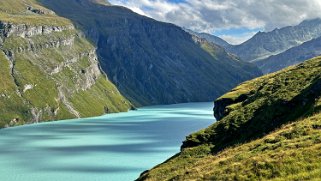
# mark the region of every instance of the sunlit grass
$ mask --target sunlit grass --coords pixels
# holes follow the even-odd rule
[[[146,173],[140,178],[150,180],[317,180],[321,178],[321,119],[320,106],[321,100],[320,96],[321,56],[297,66],[288,68],[282,71],[245,82],[217,100],[231,99],[227,115],[210,127],[188,136],[184,144],[182,152],[166,162]],[[244,99],[238,99],[242,95],[246,95]]]

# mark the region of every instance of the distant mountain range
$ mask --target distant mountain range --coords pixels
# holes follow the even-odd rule
[[[179,27],[172,24],[159,22],[147,17],[139,15],[124,7],[112,6],[105,6],[91,2],[87,0],[71,0],[67,1],[63,0],[42,0],[43,5],[75,23],[96,46],[102,68],[117,87],[128,99],[136,105],[164,104],[195,101],[206,101],[213,100],[234,86],[243,81],[261,75],[260,71],[254,66],[249,64],[245,64],[234,57],[223,51],[212,52],[210,53],[194,40],[191,35],[187,33]],[[233,66],[230,65],[232,61]]]
[[[229,45],[227,42],[216,36],[204,33],[198,33],[188,30],[187,31],[192,34],[206,39],[225,48],[229,52],[239,56],[244,61],[256,63],[263,73],[268,73],[276,71],[289,66],[294,65],[315,56],[320,55],[320,49],[321,23],[321,19],[318,19],[306,20],[295,26],[290,26],[279,29],[276,29],[270,32],[259,32],[245,42],[239,45]]]
[[[265,59],[255,62],[258,66],[265,74],[268,73],[274,72],[282,69],[286,67],[300,63],[308,59],[321,55],[321,37],[314,39],[292,48],[286,51],[274,56],[270,56],[269,58]]]
[[[285,51],[293,47],[300,45],[305,42],[321,36],[321,19],[315,19],[311,20],[307,20],[303,22],[296,26],[290,26],[279,29],[276,29],[270,32],[260,32],[255,35],[247,41],[239,45],[233,46],[227,50],[237,55],[244,61],[252,62],[267,58],[272,55],[276,55]]]

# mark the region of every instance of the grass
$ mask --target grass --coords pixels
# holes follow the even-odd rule
[[[162,165],[154,168],[148,175],[148,180],[241,180],[309,180],[321,178],[321,159],[320,155],[321,147],[321,132],[317,125],[321,125],[321,114],[319,113],[313,116],[285,126],[261,138],[241,145],[237,145],[227,148],[216,154],[206,154],[207,150],[203,152],[205,145],[197,147],[185,149],[179,156],[174,158]]]
[[[225,178],[240,180],[266,179],[287,180],[305,180],[321,177],[321,170],[319,169],[321,165],[320,153],[321,149],[320,134],[320,130],[313,129],[313,125],[321,123],[321,114],[318,114],[310,118],[304,119],[296,123],[284,126],[280,129],[258,140],[249,143],[224,150],[216,156],[212,156],[212,160],[218,160],[215,158],[220,157],[219,162],[214,163],[221,168],[215,171],[215,173],[209,169],[208,164],[205,169],[209,172],[205,175],[211,175],[210,178],[216,180],[221,180]],[[310,172],[316,172],[316,175],[310,175]],[[229,172],[233,172],[230,175]]]
[[[52,11],[45,8],[39,5],[36,0],[3,0],[1,1],[0,2],[0,21],[5,22],[9,22],[13,24],[18,24],[35,25],[39,26],[43,25],[58,26],[67,26],[71,24],[72,23],[68,20],[64,18],[56,16],[57,15],[52,14]],[[34,9],[38,9],[43,11],[47,13],[44,14],[37,14],[30,11],[28,11],[28,7],[33,7]]]
[[[199,137],[204,140],[215,141],[218,150],[225,146],[234,142],[241,142],[248,139],[270,131],[276,127],[289,121],[292,121],[309,112],[314,103],[314,99],[319,95],[312,90],[318,89],[321,64],[320,66],[321,58],[319,57],[299,66],[290,68],[286,70],[249,81],[242,84],[217,100],[216,103],[216,109],[219,109],[221,101],[227,101],[223,99],[233,99],[226,106],[239,108],[226,113],[225,117],[220,121],[206,130],[205,133],[194,137]],[[246,95],[246,99],[237,99],[241,95]],[[256,131],[250,132],[245,130],[250,128]],[[232,137],[241,134],[236,140]],[[186,144],[194,144],[189,142],[189,139],[187,139]]]
[[[82,90],[82,86],[86,81],[86,75],[81,72],[92,65],[90,54],[95,48],[83,38],[71,33],[76,31],[65,32],[55,33],[45,36],[36,36],[28,39],[26,45],[30,42],[38,46],[33,52],[29,50],[21,52],[15,51],[17,46],[12,42],[20,42],[21,37],[13,37],[6,41],[3,47],[14,52],[15,68],[15,77],[19,86],[19,89],[22,94],[22,99],[26,102],[29,108],[26,112],[30,115],[30,109],[35,108],[42,113],[41,120],[46,121],[51,120],[73,118],[73,116],[62,103],[58,96],[58,87],[61,86],[68,97],[68,101],[72,103],[74,108],[79,112],[82,117],[95,116],[107,113],[107,107],[109,112],[127,111],[131,105],[118,91],[114,85],[110,82],[101,74],[97,78],[96,83],[89,90]],[[71,37],[74,37],[73,46],[67,46],[44,48],[40,45],[49,42],[60,41]],[[66,65],[59,73],[52,75],[51,74],[55,68],[62,65]],[[24,85],[34,85],[33,89],[23,92]],[[13,119],[12,115],[10,119],[4,118],[8,121]],[[56,110],[58,110],[56,115],[52,114]],[[30,119],[25,121],[30,123]]]
[[[57,103],[56,99],[58,94],[55,82],[45,75],[39,67],[35,66],[31,60],[30,61],[28,55],[20,54],[16,54],[16,66],[15,68],[17,81],[20,86],[20,90],[23,94],[23,97],[28,100],[28,101],[32,106],[40,108],[44,108],[47,106],[57,108]],[[33,89],[24,92],[23,91],[24,85],[33,85]]]
[[[109,112],[127,111],[131,105],[118,91],[114,85],[99,71],[94,73],[91,72],[98,63],[95,59],[95,49],[93,45],[83,37],[77,30],[68,28],[62,31],[45,34],[36,35],[25,38],[13,35],[9,37],[4,38],[3,44],[0,48],[0,71],[1,75],[0,80],[0,128],[36,122],[31,110],[35,110],[35,113],[40,115],[39,121],[45,121],[74,118],[72,111],[67,108],[59,93],[61,89],[67,100],[72,106],[82,117],[102,115],[107,112],[107,106]],[[72,27],[70,21],[51,13],[51,11],[39,5],[37,1],[33,0],[27,0],[23,1],[19,0],[5,0],[0,2],[0,21],[8,22],[10,24],[27,24],[29,28],[42,25],[51,26],[65,26]],[[32,13],[27,9],[30,5],[34,9],[39,9],[45,13],[41,14]],[[9,60],[3,52],[11,52],[12,56]],[[11,75],[10,62],[14,63],[13,72]],[[91,79],[92,86],[84,86],[88,83],[87,79]],[[24,90],[26,85],[32,85],[32,89]],[[61,43],[68,40],[71,44],[67,45]],[[17,123],[12,123],[14,119],[19,120]],[[59,68],[58,72],[54,71]]]
[[[320,111],[321,97],[321,57],[317,57],[297,66],[288,68],[282,71],[255,79],[242,84],[217,100],[216,105],[231,109],[217,122],[208,128],[188,136],[183,145],[181,152],[172,158],[141,176],[140,180],[317,180],[321,178],[321,138],[321,115]],[[229,99],[233,100],[226,104],[221,103]],[[243,99],[237,98],[243,94],[247,96]]]
[[[130,103],[122,96],[119,93],[116,87],[111,83],[106,81],[105,77],[101,76],[97,81],[95,85],[87,91],[80,91],[76,93],[71,97],[71,101],[77,110],[81,111],[81,116],[86,117],[105,114],[106,113],[110,113],[123,111],[127,111],[130,107]]]
[[[30,115],[28,113],[29,107],[23,103],[23,99],[21,99],[17,93],[17,87],[16,87],[10,74],[9,62],[8,61],[5,57],[3,53],[4,52],[0,52],[0,75],[1,73],[0,80],[0,116],[1,114],[0,121],[0,128],[3,127],[8,126],[10,125],[10,121],[13,119],[25,120],[30,119]],[[25,122],[20,120],[19,124],[23,124]]]

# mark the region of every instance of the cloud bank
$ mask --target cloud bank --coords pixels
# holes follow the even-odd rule
[[[108,0],[113,4],[127,7],[138,13],[155,19],[160,21],[169,22],[191,29],[198,32],[204,32],[212,34],[216,34],[216,32],[223,32],[218,35],[232,43],[239,43],[250,37],[259,29],[263,31],[269,31],[276,28],[297,24],[306,19],[311,19],[321,17],[321,0],[233,0]],[[232,34],[224,34],[224,30],[230,30],[232,29],[236,32],[240,29],[248,31]]]

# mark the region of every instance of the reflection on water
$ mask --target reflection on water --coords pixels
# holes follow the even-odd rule
[[[70,181],[77,180],[133,180],[138,177],[141,172],[154,166],[162,162],[179,151],[179,148],[186,135],[190,133],[206,127],[214,122],[212,114],[212,103],[189,103],[173,105],[148,107],[126,113],[112,114],[94,118],[63,121],[24,126],[0,130],[0,166],[1,180],[21,180],[25,181],[32,180],[50,181],[55,180],[66,180]]]

